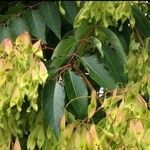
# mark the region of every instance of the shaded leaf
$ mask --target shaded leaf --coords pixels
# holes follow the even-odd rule
[[[125,77],[124,70],[123,62],[121,60],[118,56],[116,52],[116,51],[111,50],[111,48],[104,46],[102,47],[104,55],[104,59],[103,59],[105,64],[107,67],[109,71],[116,81],[122,82],[125,81]]]
[[[25,18],[28,25],[31,33],[32,33],[32,35],[39,39],[41,39],[42,42],[46,42],[45,38],[45,34],[46,26],[38,10],[34,10],[30,11],[27,11],[25,14]]]
[[[9,27],[5,27],[1,26],[0,29],[0,41],[1,41],[5,38],[11,38],[10,28]]]
[[[23,10],[24,6],[21,2],[19,2],[13,6],[11,5],[6,13],[8,15],[17,14]]]
[[[101,40],[103,44],[108,45],[109,45],[115,50],[117,54],[125,64],[126,62],[126,55],[122,45],[116,34],[109,29],[108,29],[104,27],[99,27],[98,30],[100,36],[100,40]]]
[[[44,20],[47,25],[55,34],[60,40],[61,38],[60,32],[61,26],[61,20],[58,8],[57,7],[54,2],[43,2],[40,7],[41,16],[42,15]]]
[[[59,134],[60,126],[60,121],[63,114],[64,102],[65,98],[65,94],[64,87],[55,81],[50,80],[46,82],[44,86],[42,98],[42,104],[45,118],[48,124],[55,134],[57,135]]]
[[[80,59],[83,65],[89,73],[89,76],[100,85],[105,88],[111,89],[115,89],[117,85],[117,84],[112,77],[109,72],[105,69],[104,64],[100,63],[95,55],[91,55],[93,56],[88,56],[80,57]]]
[[[150,37],[150,21],[144,14],[140,9],[139,11],[139,8],[135,6],[132,7],[133,15],[134,17],[136,22],[135,26],[139,29],[144,37]]]
[[[64,76],[65,86],[69,100],[72,101],[71,104],[75,111],[78,116],[82,118],[83,117],[85,117],[87,113],[88,101],[88,93],[87,88],[81,77],[73,72],[73,71],[68,70],[65,74]]]
[[[64,16],[67,21],[71,24],[73,24],[76,16],[78,12],[78,8],[76,2],[74,1],[63,1],[62,3],[64,4],[64,8],[66,12],[65,11],[65,16]]]
[[[10,29],[11,27],[12,32],[15,36],[16,37],[22,33],[22,32],[27,31],[28,33],[29,30],[27,26],[26,22],[24,18],[15,18],[11,21],[10,25]]]
[[[11,17],[13,16],[11,15],[0,15],[0,23],[4,23],[5,22]]]

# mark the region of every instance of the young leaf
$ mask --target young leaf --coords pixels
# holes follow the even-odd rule
[[[46,82],[44,86],[42,98],[42,104],[45,118],[48,124],[55,134],[58,136],[60,128],[60,121],[63,114],[64,102],[65,98],[65,94],[64,87],[55,81],[50,80]]]
[[[104,64],[100,63],[95,55],[91,55],[93,56],[88,56],[80,57],[81,62],[86,69],[89,73],[89,76],[100,85],[111,90],[116,88],[117,84],[112,77],[109,72],[105,69]]]
[[[140,9],[139,11],[139,8],[135,6],[133,6],[132,9],[134,17],[136,21],[136,22],[135,26],[139,29],[144,37],[150,37],[150,21],[144,14]]]
[[[68,70],[65,74],[64,76],[65,86],[69,100],[72,101],[71,104],[75,111],[78,116],[82,118],[86,116],[87,112],[88,102],[88,93],[87,88],[81,77],[73,72],[73,71]]]
[[[60,40],[61,38],[60,32],[61,26],[61,20],[58,8],[57,7],[54,2],[43,2],[40,7],[41,16],[42,15],[44,20],[47,25],[55,34]]]
[[[11,23],[10,26],[11,29],[13,34],[16,36],[20,35],[22,32],[27,31],[28,33],[29,30],[27,26],[26,22],[24,18],[14,18]]]
[[[45,32],[46,26],[38,10],[31,10],[33,11],[29,11],[25,13],[25,18],[28,25],[31,33],[32,33],[32,35],[38,38],[39,40],[40,38],[42,42],[46,42],[45,37]]]
[[[88,118],[90,119],[94,114],[96,110],[96,105],[97,107],[96,102],[96,91],[94,90],[92,90],[91,97],[91,102],[89,106],[88,107]]]

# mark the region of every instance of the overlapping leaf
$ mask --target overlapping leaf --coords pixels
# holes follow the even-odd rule
[[[38,10],[31,10],[33,11],[29,11],[25,13],[25,18],[30,30],[30,31],[34,37],[35,36],[37,38],[42,40],[42,42],[46,42],[45,35],[46,26]]]
[[[65,86],[69,100],[72,101],[71,104],[73,107],[76,113],[79,117],[85,117],[87,113],[88,101],[88,93],[87,88],[81,77],[79,75],[75,74],[75,72],[68,70],[65,74],[64,76]]]
[[[25,20],[24,18],[14,18],[11,23],[10,26],[12,31],[15,36],[17,36],[21,34],[22,32],[27,31],[29,30]]]
[[[82,63],[85,67],[88,72],[89,72],[89,76],[100,85],[104,87],[104,88],[111,89],[115,89],[117,85],[117,84],[114,80],[109,72],[105,69],[104,64],[100,63],[95,55],[91,55],[93,56],[88,56],[80,57],[80,59]]]
[[[42,15],[44,20],[47,25],[56,35],[60,40],[61,37],[60,33],[61,29],[60,31],[61,27],[61,20],[58,8],[57,7],[54,2],[43,2],[40,7],[41,16]]]
[[[144,37],[150,37],[150,21],[144,14],[140,9],[135,6],[132,7],[134,17],[136,21],[136,26],[140,31]]]
[[[42,104],[45,118],[48,124],[55,134],[57,135],[59,134],[60,124],[60,120],[63,114],[64,102],[65,98],[65,94],[64,87],[60,84],[55,81],[50,80],[46,82],[44,86],[42,98]]]
[[[99,27],[98,29],[97,27],[97,32],[99,32],[98,35],[99,33],[99,37],[103,43],[107,45],[111,45],[111,47],[115,50],[117,54],[125,64],[126,62],[126,55],[122,45],[120,41],[114,32],[111,31],[111,30],[104,27]]]

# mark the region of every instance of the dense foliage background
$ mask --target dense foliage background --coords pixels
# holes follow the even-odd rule
[[[4,150],[11,149],[15,150],[26,149],[32,150],[41,149],[45,150],[52,149],[70,149],[84,150],[88,149],[92,150],[101,149],[127,150],[131,149],[138,150],[142,149],[146,150],[150,149],[149,137],[150,135],[150,64],[150,4],[146,1],[60,1],[56,2],[42,1],[16,1],[12,2],[0,2],[0,39],[1,43],[0,48],[0,89],[1,93],[0,98],[0,149]]]

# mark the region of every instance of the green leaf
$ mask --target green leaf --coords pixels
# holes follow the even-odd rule
[[[67,61],[70,56],[68,55],[70,54],[74,51],[74,47],[76,42],[75,38],[72,36],[66,39],[62,40],[61,41],[56,47],[54,51],[52,56],[51,61],[47,66],[49,75],[49,78],[51,78],[55,75],[58,70],[58,68],[59,68]]]
[[[57,7],[54,2],[43,2],[40,7],[41,16],[42,15],[44,20],[47,25],[55,34],[60,40],[61,38],[60,32],[61,26],[61,20],[58,8]]]
[[[88,31],[89,27],[88,23],[82,23],[77,29],[76,27],[75,34],[75,38],[78,40],[85,37],[89,30]]]
[[[132,7],[133,15],[134,17],[136,22],[135,25],[140,31],[144,37],[150,37],[150,21],[144,14],[140,9],[139,11],[139,8],[135,6]]]
[[[120,57],[123,62],[126,63],[127,60],[125,52],[122,45],[120,41],[114,32],[111,31],[111,30],[104,27],[99,27],[98,30],[100,37],[99,36],[100,40],[104,43],[103,44],[109,45],[110,44],[114,49],[119,57]]]
[[[95,55],[91,55],[93,56],[88,56],[80,57],[81,62],[86,69],[89,73],[89,76],[96,82],[103,87],[111,90],[116,88],[117,84],[114,80],[109,72],[105,69],[104,64],[100,63]]]
[[[45,83],[42,97],[42,104],[45,118],[48,124],[55,134],[56,135],[58,136],[60,128],[60,120],[63,114],[64,105],[65,95],[64,87],[60,84],[55,81],[49,80]]]
[[[24,6],[21,2],[18,2],[18,3],[12,6],[13,5],[11,5],[6,13],[8,15],[17,14],[21,12],[23,10]]]
[[[15,36],[16,37],[21,34],[21,33],[25,31],[29,32],[29,30],[27,26],[26,22],[24,18],[15,18],[11,21],[10,25],[10,29],[11,27],[12,32]]]
[[[82,118],[86,116],[87,112],[88,104],[88,93],[87,88],[81,77],[73,72],[73,71],[68,70],[68,72],[67,70],[64,76],[65,86],[69,100],[72,101],[71,104],[75,111],[78,116]]]
[[[75,1],[63,1],[62,3],[64,4],[64,8],[66,13],[65,12],[65,16],[64,16],[67,21],[71,24],[73,24],[76,16],[78,13],[78,9],[77,5]]]
[[[102,48],[102,44],[100,40],[97,38],[93,37],[89,38],[92,40],[92,44],[97,48],[102,57],[104,56]]]
[[[32,35],[39,39],[41,39],[42,42],[46,42],[45,37],[45,32],[46,26],[38,10],[34,10],[30,11],[27,11],[25,14],[25,18],[28,25],[31,33],[32,33]]]
[[[73,51],[74,50],[74,46],[76,42],[76,39],[72,36],[68,38],[61,41],[57,46],[54,51],[53,56],[52,54],[52,59],[56,57],[65,56],[66,58],[66,54],[67,55]]]
[[[124,68],[123,64],[121,60],[118,56],[115,50],[114,52],[110,47],[103,46],[102,49],[103,49],[104,57],[103,59],[105,64],[107,67],[109,71],[116,81],[121,82],[123,82],[125,79]]]
[[[8,27],[6,27],[0,26],[0,41],[1,41],[5,38],[11,38],[10,28]]]
[[[13,16],[11,15],[0,15],[0,23],[4,23],[5,22],[9,19],[11,19],[9,18]]]

